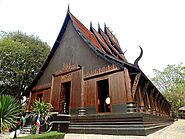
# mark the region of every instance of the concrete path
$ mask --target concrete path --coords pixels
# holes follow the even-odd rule
[[[64,139],[185,139],[185,120],[183,120],[179,119],[179,120],[175,122],[171,125],[160,130],[154,133],[147,136],[119,136],[107,135],[103,135],[87,134],[66,134]]]

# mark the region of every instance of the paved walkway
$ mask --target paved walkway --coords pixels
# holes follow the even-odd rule
[[[107,135],[103,135],[87,134],[67,134],[65,135],[65,139],[185,139],[185,120],[183,120],[179,119],[179,120],[175,122],[171,125],[160,130],[154,133],[147,136],[119,136]]]

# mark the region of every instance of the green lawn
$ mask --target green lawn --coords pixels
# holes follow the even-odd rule
[[[64,135],[66,134],[59,132],[48,132],[50,133],[36,134],[35,134],[23,137],[18,137],[18,139],[64,139]]]

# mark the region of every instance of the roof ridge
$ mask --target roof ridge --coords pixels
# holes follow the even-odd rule
[[[85,36],[86,38],[86,39],[90,40],[91,44],[92,43],[99,49],[103,52],[105,52],[101,46],[96,39],[93,33],[86,28],[74,15],[70,13],[69,15],[70,15],[72,22],[73,20],[73,25],[78,28],[77,30],[78,34],[80,30],[82,34],[83,39]],[[75,22],[75,26],[74,24]]]
[[[107,52],[109,55],[114,56],[114,55],[111,51],[102,37],[92,26],[90,31],[94,34],[94,35],[100,44],[101,46],[102,44],[102,46],[106,53]]]
[[[118,40],[115,36],[106,25],[105,23],[104,27],[104,31],[105,33],[108,37],[109,38],[111,43],[112,43],[112,46],[113,44],[115,48],[120,54],[124,54],[122,50],[121,49],[120,44],[119,46],[119,41]]]
[[[120,57],[118,58],[127,62],[126,58],[122,55],[119,53],[120,52],[116,50],[118,49],[115,49],[114,45],[112,45],[108,36],[100,29],[101,30],[99,30],[102,37],[105,41],[111,50],[114,54],[115,55],[118,57]]]

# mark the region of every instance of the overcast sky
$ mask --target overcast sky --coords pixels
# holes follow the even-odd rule
[[[156,69],[161,70],[169,64],[179,64],[180,62],[185,63],[185,0],[0,0],[0,31],[14,31],[19,30],[28,34],[33,34],[39,36],[41,40],[48,43],[52,47],[61,28],[67,11],[68,4],[70,4],[70,12],[74,15],[88,28],[91,20],[94,28],[97,29],[98,21],[103,29],[104,23],[113,31],[113,33],[118,39],[123,51],[128,50],[125,54],[129,62],[133,63],[138,56],[140,52],[138,45],[142,47],[144,51],[143,57],[139,63],[140,67],[146,75],[152,75],[152,69]]]

